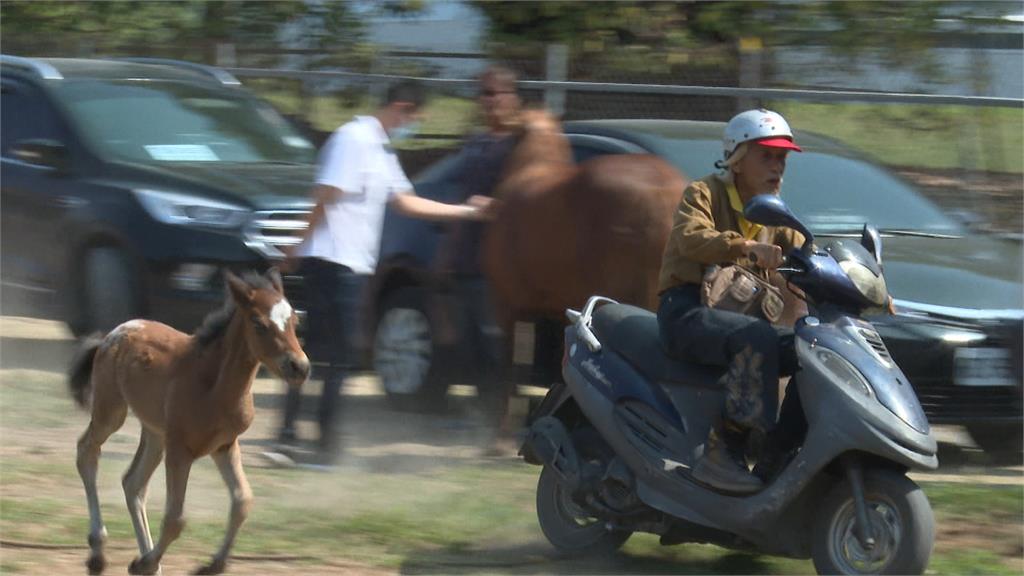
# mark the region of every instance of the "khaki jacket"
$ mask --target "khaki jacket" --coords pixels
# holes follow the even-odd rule
[[[682,284],[700,284],[706,268],[711,265],[738,263],[751,268],[751,262],[741,254],[741,248],[746,239],[741,232],[740,214],[731,207],[726,185],[719,176],[712,174],[700,180],[694,181],[686,188],[673,220],[673,226],[664,250],[659,280],[659,293]],[[764,243],[778,245],[786,252],[796,246],[801,246],[804,240],[802,234],[791,229],[780,227],[762,227],[751,239]]]

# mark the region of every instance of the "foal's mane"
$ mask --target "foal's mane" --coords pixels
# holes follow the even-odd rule
[[[201,348],[208,346],[220,338],[224,333],[232,318],[237,307],[232,297],[229,289],[225,285],[225,300],[221,308],[210,313],[205,317],[202,323],[193,334],[197,344]],[[249,271],[241,275],[241,279],[252,288],[257,290],[264,289],[273,291],[274,287],[268,279],[257,273]]]

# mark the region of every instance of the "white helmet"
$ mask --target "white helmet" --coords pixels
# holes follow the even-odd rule
[[[757,140],[759,144],[798,151],[802,151],[793,141],[793,134],[786,120],[778,113],[764,109],[755,109],[743,112],[733,117],[725,127],[723,141],[724,160],[728,160],[739,145],[745,142]]]

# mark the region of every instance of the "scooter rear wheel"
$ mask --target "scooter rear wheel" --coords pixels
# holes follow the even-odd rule
[[[548,466],[544,466],[537,484],[536,502],[538,521],[543,532],[551,544],[561,552],[572,555],[610,553],[620,548],[633,533],[627,530],[609,529],[606,522],[589,514],[583,507],[573,501],[572,495],[562,484],[556,472]],[[601,460],[605,461],[610,455],[604,453],[596,444],[603,443],[598,436],[596,441],[576,441],[576,447],[583,462]],[[577,430],[571,435],[576,440],[586,435]]]
[[[812,535],[812,558],[818,574],[922,574],[927,566],[934,542],[934,517],[926,496],[918,485],[901,473],[893,470],[865,470],[864,482],[866,504],[875,544],[874,548],[868,549],[862,546],[856,535],[856,510],[851,489],[847,481],[837,485],[826,497],[819,516],[815,520]]]

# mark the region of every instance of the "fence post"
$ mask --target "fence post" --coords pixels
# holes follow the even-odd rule
[[[215,65],[219,67],[225,67],[229,68],[237,66],[236,49],[235,45],[232,43],[217,43],[215,46],[214,56],[215,54]]]
[[[739,51],[739,86],[743,88],[761,88],[762,57],[763,47],[762,40],[758,37],[744,37],[739,39],[738,45]],[[738,111],[747,110],[755,107],[760,103],[749,97],[742,97],[737,100]]]
[[[546,53],[545,79],[549,81],[566,81],[568,77],[568,47],[563,44],[546,44]],[[545,107],[557,116],[563,115],[565,110],[565,97],[566,93],[564,88],[546,88],[544,92]]]
[[[95,41],[91,38],[85,37],[87,38],[79,38],[76,44],[76,55],[81,58],[90,58],[95,56]]]

